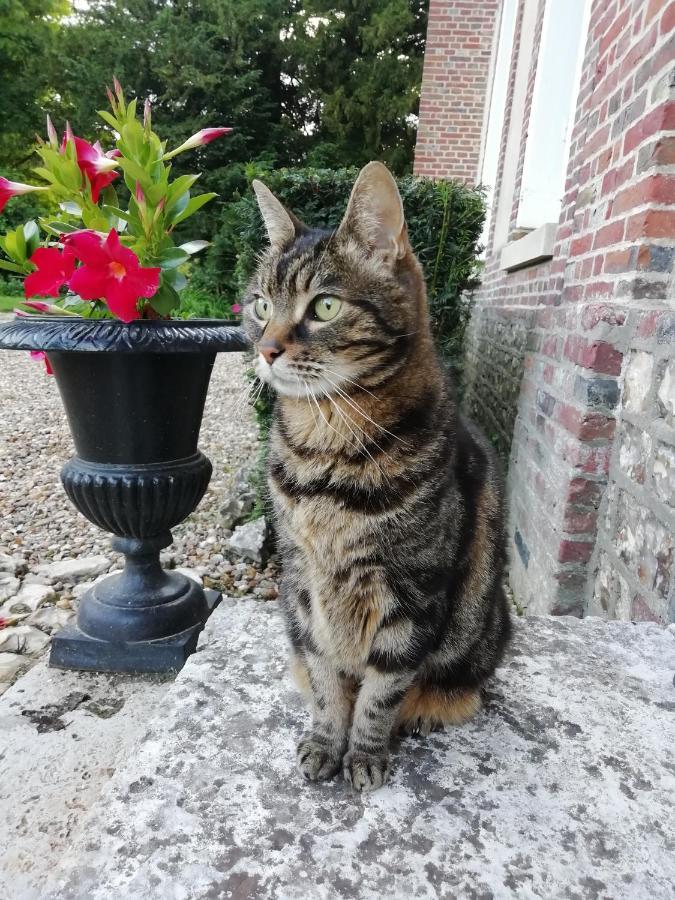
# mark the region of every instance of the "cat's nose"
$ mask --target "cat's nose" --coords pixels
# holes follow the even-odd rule
[[[260,343],[258,347],[259,351],[269,365],[272,365],[275,359],[279,357],[284,352],[284,347],[275,339],[269,339]]]

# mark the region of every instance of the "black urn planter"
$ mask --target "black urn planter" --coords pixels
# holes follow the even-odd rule
[[[112,547],[125,555],[125,571],[101,580],[82,597],[76,626],[65,628],[52,639],[50,665],[62,668],[122,672],[169,672],[179,670],[196,646],[198,635],[220,596],[181,574],[161,569],[159,551],[172,543],[171,530],[197,507],[209,483],[213,466],[197,447],[206,396],[216,353],[246,350],[249,342],[238,326],[216,320],[141,320],[127,324],[115,321],[36,316],[16,319],[0,327],[0,349],[43,350],[52,366],[73,435],[76,453],[63,467],[60,478],[71,501],[90,522],[113,534]]]

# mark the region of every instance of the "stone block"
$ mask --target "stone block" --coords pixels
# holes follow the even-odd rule
[[[653,354],[642,351],[633,351],[630,356],[625,375],[624,388],[624,407],[631,412],[642,412],[646,407],[646,403],[651,385],[654,362]]]
[[[306,898],[562,897],[667,898],[675,881],[675,858],[669,849],[675,824],[668,761],[675,741],[672,707],[675,640],[656,625],[528,616],[516,619],[514,644],[488,688],[485,709],[470,723],[421,739],[405,739],[395,746],[390,784],[366,797],[356,796],[340,777],[326,784],[307,785],[295,769],[295,745],[309,718],[286,673],[286,640],[276,604],[225,603],[211,617],[201,642],[132,753],[120,762],[97,804],[79,822],[41,895],[47,898],[169,897]]]
[[[675,360],[671,360],[664,365],[659,375],[659,382],[657,388],[657,406],[659,415],[664,418],[671,426],[675,425]]]
[[[659,442],[656,449],[653,466],[653,476],[656,495],[665,503],[671,507],[675,508],[675,447]]]
[[[619,464],[622,471],[631,479],[640,484],[644,484],[649,460],[652,454],[652,439],[647,433],[624,422],[620,439]]]

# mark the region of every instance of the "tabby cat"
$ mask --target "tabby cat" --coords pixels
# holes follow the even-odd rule
[[[388,777],[390,736],[398,729],[422,734],[448,723],[462,723],[481,708],[481,685],[495,669],[510,634],[510,619],[502,582],[504,560],[502,487],[492,449],[476,427],[458,414],[451,387],[434,350],[422,270],[411,249],[397,185],[385,166],[373,161],[358,174],[341,226],[330,232],[306,227],[258,180],[253,184],[270,242],[244,298],[244,325],[257,350],[256,374],[277,393],[269,450],[269,480],[283,565],[282,597],[296,677],[311,699],[314,722],[296,750],[299,770],[310,781],[331,778],[339,769],[358,792],[379,788]]]

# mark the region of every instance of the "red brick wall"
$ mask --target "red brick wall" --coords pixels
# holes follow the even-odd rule
[[[675,3],[668,0],[593,0],[562,208],[551,261],[508,274],[500,268],[499,248],[489,246],[483,284],[477,295],[468,341],[467,393],[469,408],[509,456],[511,577],[517,599],[530,612],[589,613],[626,618],[675,619],[675,284]],[[535,51],[529,82],[530,92],[534,84]]]
[[[430,0],[429,14],[420,108],[420,116],[414,166],[415,174],[438,178],[457,178],[473,183],[477,182],[482,131],[493,41],[497,23],[499,0]]]

